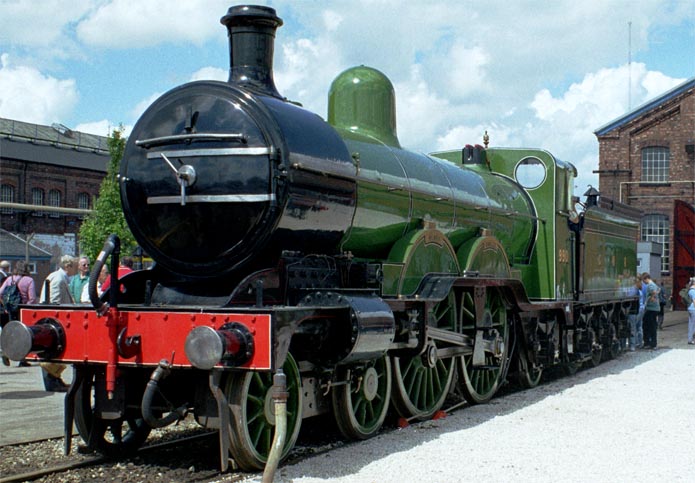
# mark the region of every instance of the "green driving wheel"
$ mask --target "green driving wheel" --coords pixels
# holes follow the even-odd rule
[[[374,435],[381,427],[388,411],[391,388],[391,366],[389,357],[382,357],[360,366],[353,366],[341,369],[338,375],[338,381],[346,380],[348,383],[335,386],[332,391],[333,412],[338,426],[342,434],[347,438],[359,440],[368,438]]]
[[[473,354],[464,355],[458,358],[459,381],[460,387],[467,401],[473,404],[478,404],[488,402],[499,388],[505,375],[508,353],[509,330],[505,303],[500,293],[496,290],[489,288],[485,290],[483,313],[479,315],[485,322],[484,327],[476,327],[476,319],[475,302],[472,290],[463,292],[461,302],[461,330],[463,334],[467,335],[478,344],[483,344],[482,348],[484,360],[483,364],[474,364]]]
[[[423,352],[415,357],[394,357],[392,365],[393,379],[392,402],[399,415],[406,418],[413,418],[424,420],[429,418],[442,407],[450,388],[454,372],[455,357],[439,358],[437,343],[430,339]],[[452,292],[443,300],[434,306],[430,313],[430,326],[455,331],[457,314],[454,292]]]
[[[224,390],[230,409],[230,453],[241,469],[248,471],[263,469],[271,449],[274,435],[275,424],[274,403],[271,388],[273,384],[271,373],[246,371],[232,373],[226,382]],[[301,381],[299,370],[293,357],[289,353],[282,367],[286,377],[287,391],[289,395],[287,402],[287,435],[281,458],[286,457],[296,441],[301,424],[302,416]]]

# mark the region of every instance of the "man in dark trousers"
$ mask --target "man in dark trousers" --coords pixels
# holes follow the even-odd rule
[[[657,345],[657,328],[658,324],[657,319],[660,310],[659,297],[659,288],[653,281],[649,273],[642,273],[642,281],[646,284],[645,297],[644,332],[644,349],[655,349]]]

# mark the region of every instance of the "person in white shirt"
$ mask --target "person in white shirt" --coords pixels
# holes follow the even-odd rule
[[[40,299],[40,303],[63,304],[75,303],[69,289],[69,277],[75,275],[76,271],[76,261],[71,255],[63,255],[60,260],[59,268],[55,271],[49,274],[43,284]],[[62,373],[67,366],[59,363],[42,362],[40,365],[43,370],[43,378],[46,391],[54,391],[63,392],[67,391],[68,386],[61,378]]]
[[[98,277],[97,288],[97,293],[100,297],[103,293],[102,287],[105,281],[109,274],[109,268],[105,263],[102,268]],[[80,302],[85,303],[90,303],[89,292],[89,283],[83,288],[80,300]]]

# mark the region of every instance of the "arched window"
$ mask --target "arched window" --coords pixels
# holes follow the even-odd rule
[[[643,216],[641,226],[641,237],[642,241],[659,242],[662,246],[661,272],[669,272],[670,245],[669,228],[669,220],[665,215],[655,214]]]
[[[90,207],[90,196],[87,192],[82,192],[78,194],[77,200],[78,208],[81,209],[89,209]]]
[[[7,184],[2,184],[0,187],[0,201],[6,203],[14,203],[14,186]],[[14,210],[11,208],[2,208],[1,213],[4,214],[13,214]]]
[[[40,188],[32,188],[31,195],[32,193],[32,205],[44,206],[44,190]],[[42,211],[34,211],[32,216],[42,216],[46,213]]]
[[[61,200],[62,196],[60,191],[55,189],[51,189],[48,194],[48,205],[52,207],[61,207]],[[54,217],[59,217],[61,213],[57,212],[50,212],[49,216]]]
[[[669,178],[670,152],[669,147],[647,147],[642,149],[642,175],[641,182],[651,182],[655,183],[668,182]]]

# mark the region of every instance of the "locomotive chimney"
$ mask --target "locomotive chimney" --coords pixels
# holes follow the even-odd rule
[[[227,27],[230,45],[230,71],[229,82],[243,85],[270,96],[282,98],[275,86],[273,78],[273,57],[275,32],[283,23],[273,8],[262,6],[234,6],[229,8],[227,14],[219,21]]]

